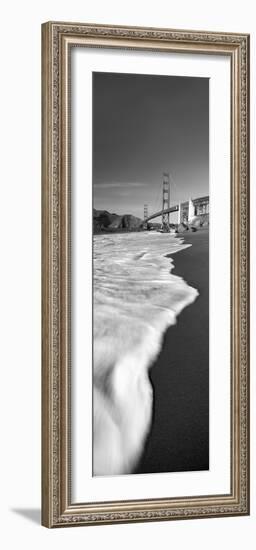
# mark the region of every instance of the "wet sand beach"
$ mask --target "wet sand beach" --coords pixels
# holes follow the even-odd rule
[[[209,230],[203,228],[194,233],[189,232],[182,235],[185,244],[191,242],[192,246],[173,255],[174,267],[172,273],[181,276],[189,285],[193,286],[199,291],[199,295],[195,302],[184,309],[178,317],[176,325],[169,328],[165,335],[162,350],[157,360],[150,370],[150,376],[154,393],[154,403],[152,427],[136,473],[171,472],[205,470],[209,469],[209,416],[208,412],[209,404]]]

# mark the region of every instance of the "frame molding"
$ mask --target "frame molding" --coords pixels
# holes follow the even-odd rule
[[[236,515],[245,515],[249,513],[249,34],[199,32],[179,30],[68,23],[49,22],[42,25],[42,403],[42,522],[44,526],[51,527],[197,518]],[[232,303],[231,322],[231,369],[232,373],[231,390],[231,494],[161,499],[71,504],[71,453],[70,436],[71,418],[70,395],[70,309],[71,284],[70,271],[71,262],[70,209],[71,198],[69,116],[70,86],[70,49],[77,46],[114,48],[224,55],[231,56],[231,188],[232,192],[231,219],[231,299]]]

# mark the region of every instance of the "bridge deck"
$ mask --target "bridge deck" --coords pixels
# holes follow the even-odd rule
[[[147,219],[144,220],[145,223],[153,219],[161,216],[168,213],[177,212],[179,209],[179,204],[177,204],[167,209],[161,210],[155,213],[150,215]],[[209,194],[205,196],[196,198],[197,199],[192,199],[194,206],[198,206],[200,203],[204,204],[208,202],[209,204]],[[184,208],[184,207],[188,207],[189,201],[186,201],[181,203],[181,207]]]
[[[168,213],[177,212],[179,209],[179,205],[175,205],[167,209],[159,211],[151,215],[146,219],[144,221],[145,223],[154,218],[159,217],[166,213],[166,214]]]

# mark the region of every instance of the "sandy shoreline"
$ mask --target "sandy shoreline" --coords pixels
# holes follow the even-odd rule
[[[158,359],[150,370],[150,377],[154,392],[154,406],[152,426],[141,461],[135,473],[207,470],[209,466],[209,417],[208,413],[209,401],[209,268],[209,229],[202,229],[196,233],[184,233],[184,243],[192,243],[191,247],[173,255],[174,267],[172,273],[180,276],[192,286],[198,289],[200,294],[195,303],[185,308],[179,316],[177,324],[169,328],[165,334],[163,347]]]

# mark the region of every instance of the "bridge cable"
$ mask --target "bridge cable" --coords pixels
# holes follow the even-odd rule
[[[157,189],[154,203],[154,207],[153,212],[155,212],[159,210],[161,210],[161,201],[162,185],[162,181],[159,185],[159,189],[157,186]],[[158,209],[158,204],[160,205]]]
[[[174,179],[174,178],[171,172],[169,172],[170,176],[171,182],[173,185],[177,193],[177,198],[175,202],[179,203],[180,202],[179,199],[179,191]]]

